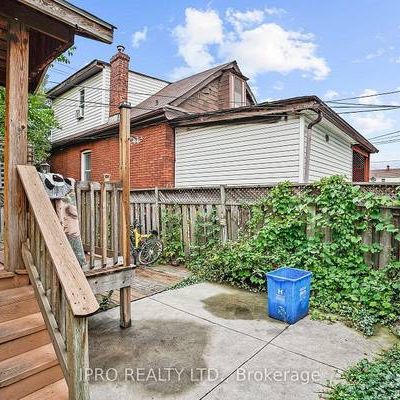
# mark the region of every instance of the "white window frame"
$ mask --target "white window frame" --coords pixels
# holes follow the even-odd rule
[[[231,86],[230,94],[231,108],[245,107],[246,103],[245,98],[246,98],[245,87],[245,83],[242,79],[237,76],[233,74],[231,74],[230,78],[230,88]],[[239,80],[241,83],[242,92],[241,95],[241,101],[238,103],[236,103],[235,98],[235,79]]]
[[[89,172],[91,179],[92,167],[92,158],[91,160],[92,151],[90,150],[86,150],[81,152],[81,181],[86,181],[86,173]],[[90,156],[90,169],[86,169],[85,162],[85,156],[89,154]]]

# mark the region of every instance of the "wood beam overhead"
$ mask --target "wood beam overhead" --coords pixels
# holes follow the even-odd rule
[[[13,0],[1,0],[0,13],[8,18],[18,19],[22,23],[32,29],[45,35],[64,43],[73,42],[74,28],[64,23],[61,23],[50,17],[35,10],[30,9],[20,3]]]
[[[113,26],[110,24],[97,18],[89,13],[62,0],[18,0],[18,2],[24,5],[37,10],[41,13],[45,14],[53,18],[60,23],[60,22],[72,27],[76,34],[108,43],[112,43],[113,35]]]
[[[17,21],[23,25],[29,34],[30,49],[29,68],[29,92],[35,91],[39,85],[50,63],[66,50],[73,45],[75,34],[95,39],[110,44],[112,40],[114,27],[79,8],[74,6],[63,0],[0,0],[0,86],[6,86],[5,65],[7,57],[7,42],[9,34],[9,22]]]

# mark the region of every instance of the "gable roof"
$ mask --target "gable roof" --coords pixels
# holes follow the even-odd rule
[[[241,72],[236,61],[232,61],[217,66],[174,82],[160,90],[160,91],[141,102],[136,106],[132,108],[131,113],[132,118],[140,116],[147,113],[149,111],[162,108],[168,105],[174,106],[178,106],[186,100],[191,95],[199,90],[213,80],[220,76],[224,71],[232,69],[241,77],[246,81],[249,80]],[[247,91],[256,103],[255,98],[247,84]]]

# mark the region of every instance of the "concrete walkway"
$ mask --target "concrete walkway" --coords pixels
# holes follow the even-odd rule
[[[115,308],[91,317],[89,338],[91,370],[91,386],[92,398],[96,400],[115,399],[132,400],[163,399],[214,400],[218,399],[281,400],[318,399],[326,387],[327,381],[339,378],[337,372],[364,357],[370,357],[381,349],[390,347],[396,339],[384,333],[369,339],[339,323],[331,324],[306,318],[292,326],[268,318],[266,314],[266,295],[255,294],[215,284],[204,283],[154,295],[132,303],[133,326],[122,331],[119,327],[119,309]]]

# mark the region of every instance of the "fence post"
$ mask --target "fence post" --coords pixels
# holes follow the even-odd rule
[[[221,237],[222,243],[226,243],[228,238],[227,231],[226,209],[226,189],[224,185],[220,185],[220,201],[221,205],[220,212],[220,219],[221,233]]]
[[[383,268],[389,263],[391,256],[391,233],[385,230],[380,233],[380,245],[383,247],[379,255],[379,268]],[[383,220],[387,223],[391,223],[393,218],[391,210],[385,207],[381,212]]]
[[[315,205],[311,205],[308,207],[309,213],[311,216],[311,220],[307,225],[306,231],[307,237],[308,238],[315,236],[315,221],[314,219],[316,215],[316,207]]]
[[[160,235],[160,219],[159,200],[159,191],[158,187],[155,187],[154,191],[155,197],[155,211],[154,209],[155,216],[154,218],[156,223],[156,227],[155,228],[159,233]]]
[[[373,235],[372,234],[372,229],[373,228],[369,227],[363,232],[362,237],[362,242],[364,245],[371,246],[372,244]],[[372,255],[370,251],[364,253],[364,260],[367,265],[370,266],[372,265]]]
[[[100,200],[101,208],[101,227],[100,231],[101,236],[102,262],[103,266],[106,266],[107,262],[107,238],[108,234],[107,217],[107,194],[106,183],[110,181],[110,174],[103,174],[103,181],[101,184]]]

